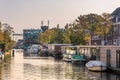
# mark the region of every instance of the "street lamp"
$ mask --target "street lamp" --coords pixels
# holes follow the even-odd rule
[[[102,45],[106,45],[107,41],[106,32],[106,27],[105,27],[107,23],[106,22],[102,22],[102,25],[103,29],[102,27],[103,36],[102,41]]]

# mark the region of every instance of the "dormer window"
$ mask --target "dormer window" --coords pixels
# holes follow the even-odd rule
[[[118,19],[118,22],[120,22],[120,16]]]
[[[116,17],[116,22],[120,22],[120,17]]]

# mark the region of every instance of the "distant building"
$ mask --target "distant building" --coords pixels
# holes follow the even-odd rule
[[[48,20],[47,26],[43,24],[45,23],[42,21],[41,22],[41,28],[42,32],[43,32],[49,29],[49,22]]]
[[[34,43],[38,42],[38,38],[39,34],[43,31],[40,29],[24,29],[23,32],[23,39],[24,43],[30,43],[28,44],[33,43]]]
[[[47,26],[41,26],[42,33],[43,32],[44,32],[50,28]]]

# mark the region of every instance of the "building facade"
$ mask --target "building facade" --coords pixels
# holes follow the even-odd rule
[[[113,27],[111,27],[109,35],[107,37],[107,44],[110,45],[120,45],[120,7],[118,8],[114,11],[113,12],[110,16],[109,19],[111,22],[111,26]]]
[[[24,29],[23,32],[23,40],[24,44],[31,44],[29,43],[33,44],[39,42],[38,39],[39,34],[42,32],[41,29]]]
[[[113,11],[108,18],[108,19],[110,23],[109,24],[111,27],[108,34],[104,34],[104,38],[102,37],[97,36],[96,38],[96,34],[95,36],[93,35],[91,39],[91,44],[94,45],[95,45],[96,42],[96,45],[115,45],[119,46],[120,44],[120,7],[119,7]]]

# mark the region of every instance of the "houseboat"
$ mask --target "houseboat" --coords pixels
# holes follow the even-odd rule
[[[77,53],[79,53],[83,55],[84,55],[85,58],[84,58],[86,61],[87,62],[91,60],[94,60],[101,61],[105,64],[106,64],[108,70],[109,70],[120,73],[120,46],[112,45],[76,45],[78,46],[73,46],[77,48]],[[70,52],[69,58],[68,57],[68,56],[65,56],[63,59],[66,60],[66,58],[67,57],[68,59],[67,59],[68,61],[72,61],[72,55],[76,53],[74,50],[75,49],[70,49],[70,46],[63,46],[61,50],[62,50],[64,55],[68,55]]]
[[[79,52],[82,54],[84,54],[87,61],[94,60],[102,61],[103,63],[107,65],[107,69],[112,71],[115,72],[120,73],[120,46],[112,45],[78,45],[80,46],[75,46],[77,47]]]
[[[72,44],[48,44],[47,47],[48,45],[48,49],[49,53],[53,55],[55,59],[62,59],[63,57],[63,51],[61,49],[62,46],[72,46]]]
[[[69,62],[74,62],[72,63],[77,62],[85,61],[84,55],[78,52],[78,50],[76,46],[66,46],[62,47],[63,51],[62,49],[63,53],[63,60]]]
[[[75,55],[76,51],[76,47],[74,46],[64,46],[63,48],[62,46],[63,57],[63,61],[70,62],[72,62],[72,57],[74,53]]]
[[[120,73],[120,46],[113,45],[109,46],[111,45],[107,45],[105,46],[98,46],[99,52],[99,58],[96,58],[99,60],[105,63],[106,65],[107,63],[107,68],[112,71],[115,72]]]

